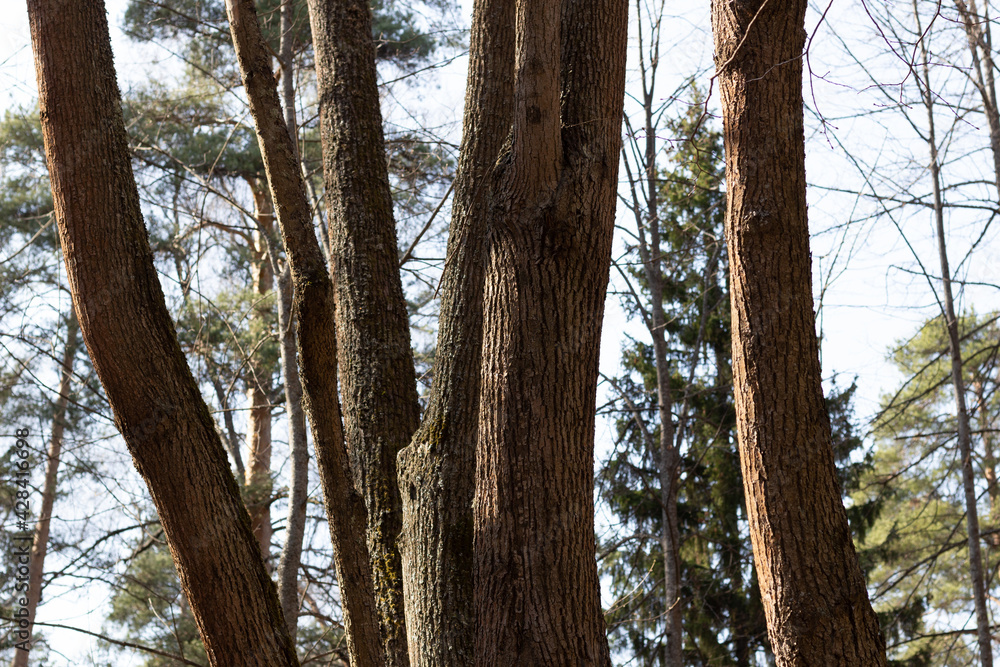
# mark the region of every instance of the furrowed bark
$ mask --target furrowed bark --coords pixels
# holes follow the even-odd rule
[[[484,293],[484,337],[475,507],[475,601],[477,613],[476,665],[609,665],[610,659],[601,609],[594,549],[593,454],[598,353],[612,238],[625,68],[627,5],[613,0],[583,0],[571,3],[519,1],[517,9],[517,51],[512,142],[497,162],[491,208],[490,246]]]
[[[723,105],[728,204],[726,226],[730,258],[734,389],[741,462],[754,557],[772,646],[778,665],[886,665],[885,643],[867,595],[864,579],[855,553],[835,471],[829,419],[825,409],[813,310],[806,199],[802,88],[805,0],[776,3],[757,0],[713,1],[717,69]]]
[[[410,664],[414,667],[474,665],[475,613],[473,602],[473,528],[472,505],[475,482],[475,456],[478,427],[482,333],[482,301],[491,171],[510,129],[512,115],[508,101],[513,97],[514,25],[514,0],[478,0],[474,6],[470,42],[470,62],[459,164],[442,289],[442,301],[434,380],[427,410],[412,443],[399,453],[398,463],[403,505],[403,524],[400,543]]]
[[[231,31],[287,253],[294,290],[293,315],[298,325],[298,352],[305,407],[311,428],[322,482],[344,612],[344,625],[352,664],[361,666],[385,664],[385,657],[378,630],[370,562],[363,537],[366,523],[365,505],[352,482],[343,433],[337,386],[337,342],[334,313],[334,289],[314,232],[305,186],[290,134],[282,116],[278,94],[252,0],[226,0]]]
[[[72,383],[74,360],[79,343],[79,327],[74,313],[70,312],[67,322],[67,335],[61,367],[61,377],[52,420],[52,432],[49,446],[40,508],[34,534],[29,565],[27,600],[28,618],[28,632],[33,633],[33,625],[41,595],[43,574],[49,539],[50,525],[55,497],[66,423],[66,415]],[[27,667],[31,644],[29,640],[28,650],[15,649],[12,667]]]
[[[81,333],[135,464],[149,488],[184,590],[212,665],[297,665],[295,650],[287,632],[275,590],[263,562],[219,436],[180,347],[155,270],[131,166],[104,5],[91,0],[28,1],[28,7],[40,100],[40,113],[60,238]]]
[[[367,537],[372,564],[381,631],[389,665],[400,666],[408,664],[401,563],[397,542],[402,524],[401,501],[397,479],[396,455],[409,444],[418,424],[419,411],[407,313],[399,273],[396,235],[384,148],[381,114],[377,87],[371,12],[367,0],[308,0],[314,45],[320,109],[320,130],[329,225],[331,269],[336,289],[338,339],[342,350],[340,371],[346,438],[356,485],[365,498],[368,515]]]

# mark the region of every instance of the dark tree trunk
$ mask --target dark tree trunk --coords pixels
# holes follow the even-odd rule
[[[490,246],[484,296],[484,338],[475,509],[476,665],[609,665],[610,659],[601,608],[594,547],[593,452],[599,344],[612,241],[624,83],[627,5],[613,0],[520,0],[516,7],[516,59],[512,139],[495,165],[489,236]]]
[[[287,632],[274,586],[265,568],[223,446],[180,347],[158,282],[131,167],[103,2],[76,0],[53,2],[29,1],[28,7],[40,96],[40,112],[60,237],[81,332],[136,467],[148,485],[184,590],[212,665],[297,665],[295,650]]]
[[[474,665],[475,613],[473,602],[473,502],[479,400],[482,333],[482,305],[485,244],[492,169],[510,128],[514,51],[514,0],[478,0],[474,6],[470,44],[470,60],[462,143],[442,290],[442,305],[433,385],[428,408],[413,441],[398,457],[403,506],[401,545],[409,656],[412,667]]]
[[[713,24],[724,119],[728,205],[726,225],[731,271],[734,390],[743,479],[756,568],[771,641],[778,665],[885,665],[885,643],[867,595],[864,579],[855,553],[835,471],[829,419],[825,409],[814,320],[806,204],[802,85],[805,0],[777,3],[755,0],[713,1]]]
[[[60,371],[61,377],[52,419],[52,432],[48,452],[39,514],[34,533],[30,559],[27,597],[28,621],[28,633],[32,632],[32,628],[41,596],[44,566],[49,540],[50,525],[56,492],[57,481],[66,424],[66,415],[72,382],[74,360],[79,343],[79,328],[74,312],[67,317],[67,337]],[[11,667],[27,667],[31,643],[28,650],[16,650]]]
[[[346,438],[355,482],[368,507],[368,545],[372,563],[380,626],[389,665],[396,667],[408,664],[400,554],[396,545],[402,526],[401,501],[397,479],[396,456],[409,443],[418,425],[419,411],[407,313],[399,273],[397,244],[384,148],[381,113],[377,85],[371,11],[367,0],[308,0],[316,60],[325,186],[329,225],[331,268],[336,291],[338,341],[342,350],[340,372]]]
[[[379,634],[372,580],[371,565],[363,537],[367,520],[364,502],[352,483],[342,427],[337,384],[337,341],[335,325],[334,289],[314,232],[305,186],[288,127],[283,119],[275,81],[257,19],[253,0],[227,0],[231,31],[288,257],[294,290],[293,317],[298,324],[298,353],[305,407],[313,437],[335,555],[349,654],[353,665],[378,667],[386,662]]]

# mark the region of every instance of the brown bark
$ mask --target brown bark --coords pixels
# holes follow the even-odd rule
[[[582,0],[570,3],[520,0],[517,4],[514,115],[511,141],[497,162],[491,206],[490,246],[484,295],[484,337],[475,507],[475,601],[477,613],[476,665],[610,665],[600,601],[594,546],[593,499],[593,453],[598,353],[612,238],[625,67],[627,4],[610,0]]]
[[[264,561],[270,567],[270,551],[272,532],[270,512],[272,488],[271,470],[272,448],[272,421],[270,396],[273,390],[270,370],[255,357],[248,361],[249,372],[247,396],[249,405],[248,434],[248,458],[244,484],[246,488],[245,498],[253,532],[258,541]],[[266,185],[254,179],[251,186],[255,204],[255,216],[258,228],[254,235],[251,249],[251,265],[253,289],[255,296],[254,317],[265,322],[271,305],[269,298],[274,286],[274,273],[268,252],[268,237],[273,231],[274,211]]]
[[[777,3],[757,0],[713,1],[713,19],[717,68],[723,107],[728,202],[726,226],[731,272],[734,390],[741,461],[754,559],[771,642],[778,665],[886,665],[885,643],[869,600],[850,534],[835,471],[829,419],[825,409],[813,312],[805,181],[802,81],[805,0]]]
[[[433,385],[428,407],[412,443],[398,454],[399,480],[403,503],[403,524],[400,543],[410,664],[414,667],[474,665],[475,613],[473,602],[473,528],[472,505],[475,482],[475,456],[478,427],[482,333],[482,301],[490,175],[511,124],[510,100],[513,92],[514,28],[514,0],[478,0],[474,5],[470,43],[470,61],[462,141],[445,270],[442,280],[442,303]]]
[[[984,13],[980,16],[975,0],[954,0],[966,33],[973,65],[973,81],[980,95],[982,110],[987,119],[994,170],[994,182],[998,191],[998,199],[1000,199],[1000,110],[997,103],[995,80],[995,68],[992,52],[992,44],[990,22],[988,18],[988,1],[984,3]]]
[[[79,329],[75,314],[71,312],[67,321],[67,335],[61,367],[61,375],[57,399],[54,406],[51,437],[48,452],[40,508],[34,534],[30,557],[27,598],[28,624],[27,632],[31,633],[41,595],[45,559],[47,551],[52,513],[56,492],[57,481],[66,424],[66,415],[72,382],[74,360],[79,343]],[[31,642],[26,650],[16,650],[11,667],[27,667]]]
[[[371,12],[367,0],[308,0],[315,55],[332,273],[336,290],[337,337],[342,350],[340,372],[346,438],[355,482],[364,497],[368,513],[367,539],[372,563],[380,626],[389,665],[399,666],[408,664],[400,554],[396,543],[403,523],[396,465],[397,453],[410,442],[418,424],[419,411],[407,313],[399,273],[396,235],[389,187],[376,74]]]
[[[156,274],[132,170],[103,3],[83,0],[30,1],[28,7],[40,98],[40,111],[55,208],[67,271],[82,335],[135,464],[148,486],[208,656],[213,665],[297,665],[297,659],[279,607],[276,592],[264,566],[222,444],[178,342]]]
[[[378,630],[370,561],[363,537],[366,524],[365,504],[352,483],[342,427],[336,373],[338,357],[335,323],[334,289],[314,231],[304,183],[288,128],[281,114],[281,107],[253,0],[227,0],[231,31],[259,142],[289,262],[294,291],[293,318],[297,322],[298,348],[305,411],[309,418],[325,500],[339,583],[349,655],[353,665],[378,667],[386,662]]]

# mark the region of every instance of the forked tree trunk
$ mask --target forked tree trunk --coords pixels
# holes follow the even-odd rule
[[[308,0],[315,55],[325,187],[329,223],[331,270],[336,290],[337,335],[341,353],[340,375],[346,440],[356,485],[365,499],[368,515],[367,533],[381,630],[389,666],[398,667],[408,663],[400,553],[396,544],[403,524],[396,461],[399,451],[409,444],[418,424],[419,410],[407,312],[399,272],[397,243],[383,139],[381,112],[377,85],[371,11],[367,0]]]
[[[474,665],[475,613],[473,602],[473,532],[472,505],[475,482],[475,456],[477,439],[482,335],[482,303],[488,204],[490,197],[492,168],[509,131],[512,116],[509,103],[513,93],[514,0],[478,0],[474,5],[470,43],[470,59],[462,143],[445,268],[442,280],[442,304],[433,385],[428,407],[413,441],[398,457],[403,506],[403,527],[400,542],[410,663],[414,667]]]
[[[299,364],[306,412],[309,418],[324,493],[344,616],[344,627],[352,665],[379,667],[385,663],[374,598],[371,565],[365,542],[366,513],[364,501],[353,485],[344,439],[337,386],[338,355],[335,322],[334,288],[315,235],[303,177],[296,158],[293,142],[284,119],[266,47],[261,35],[253,0],[227,0],[227,10],[236,53],[247,94],[291,271],[294,290],[293,317],[297,323]]]
[[[610,665],[601,607],[595,553],[593,501],[593,454],[599,343],[610,261],[624,88],[627,4],[616,0],[519,0],[516,5],[515,84],[511,141],[495,165],[484,303],[484,338],[475,509],[476,665]]]
[[[770,3],[765,0],[713,0],[713,26],[724,121],[728,204],[726,226],[731,272],[734,393],[746,502],[755,562],[771,642],[778,665],[885,665],[885,643],[867,595],[864,578],[855,552],[836,476],[829,419],[824,404],[814,319],[806,205],[802,85],[802,59],[806,0]]]
[[[40,113],[60,238],[81,332],[136,467],[147,484],[209,659],[213,665],[297,665],[295,650],[287,632],[275,589],[263,562],[219,436],[180,347],[155,270],[131,166],[104,5],[93,0],[28,1],[28,9],[40,98]]]
[[[67,319],[67,338],[60,370],[61,377],[52,419],[52,432],[48,452],[40,508],[34,534],[30,558],[27,596],[28,632],[32,632],[38,604],[41,598],[42,580],[49,536],[66,423],[66,415],[72,382],[74,360],[79,343],[79,329],[75,314],[71,311]],[[27,667],[31,642],[28,642],[28,650],[16,649],[11,667]]]

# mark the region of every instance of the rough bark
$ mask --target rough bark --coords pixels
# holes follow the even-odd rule
[[[613,0],[519,1],[516,7],[515,86],[511,140],[496,164],[489,234],[490,246],[484,293],[484,338],[475,506],[475,601],[477,614],[476,665],[608,665],[610,660],[600,602],[594,547],[593,490],[593,446],[599,342],[610,260],[624,87],[627,4]]]
[[[977,622],[977,637],[981,667],[993,667],[989,613],[981,550],[981,542],[972,454],[969,412],[967,406],[961,342],[955,310],[944,225],[944,207],[941,182],[941,169],[937,146],[934,112],[934,94],[930,85],[930,57],[925,44],[922,40],[920,44],[922,57],[920,94],[928,117],[927,140],[929,151],[929,169],[932,183],[934,219],[942,281],[944,323],[949,343],[952,386],[954,391],[958,441],[965,503],[968,547],[968,562]],[[914,2],[914,16],[920,18]]]
[[[329,224],[331,268],[336,290],[338,340],[342,350],[340,372],[346,438],[356,485],[364,496],[368,514],[368,544],[372,562],[380,625],[389,665],[408,664],[400,554],[396,545],[403,520],[396,465],[397,453],[410,442],[418,424],[419,411],[407,313],[399,273],[396,235],[386,164],[380,106],[377,85],[371,11],[367,0],[308,0],[315,53],[326,198]]]
[[[806,201],[802,84],[805,0],[777,3],[757,0],[713,1],[717,73],[722,97],[728,199],[726,229],[731,271],[732,345],[735,401],[741,462],[754,559],[771,642],[778,665],[885,665],[885,642],[868,599],[865,582],[855,553],[835,471],[829,418],[825,410],[813,309]]]
[[[353,485],[345,444],[338,395],[334,289],[314,232],[304,181],[295,156],[293,143],[282,115],[277,90],[252,0],[227,0],[227,11],[242,78],[245,86],[288,259],[294,291],[293,317],[297,324],[298,354],[305,410],[309,418],[324,494],[344,614],[344,625],[351,664],[378,667],[386,662],[378,630],[371,566],[364,540],[366,516],[364,501]]]
[[[79,343],[79,328],[75,315],[71,312],[67,321],[66,343],[60,369],[61,375],[57,399],[54,406],[52,421],[52,431],[47,457],[44,482],[42,489],[41,504],[34,534],[30,558],[27,598],[28,622],[28,633],[32,632],[38,604],[41,598],[42,580],[49,539],[50,524],[56,492],[57,481],[66,424],[66,415],[72,382],[74,360]],[[26,650],[15,650],[11,667],[27,667],[31,642]]]
[[[274,589],[250,529],[250,522],[213,421],[178,343],[155,270],[131,167],[104,6],[101,2],[70,0],[51,2],[27,2],[40,98],[40,113],[60,238],[82,336],[136,467],[147,484],[209,659],[213,665],[297,665],[297,660]]]
[[[270,551],[272,532],[270,512],[272,488],[271,470],[272,448],[272,420],[270,396],[273,390],[271,371],[254,356],[248,362],[249,374],[247,396],[249,405],[248,434],[248,458],[244,482],[246,489],[245,498],[254,534],[258,541],[264,561],[270,567]],[[258,229],[254,232],[251,253],[252,283],[256,301],[253,317],[265,322],[272,306],[269,297],[274,285],[274,272],[268,250],[268,237],[272,233],[274,221],[273,207],[265,184],[255,180],[251,184],[255,205],[255,216]]]
[[[285,540],[278,565],[278,585],[279,597],[290,635],[294,638],[297,632],[299,604],[298,574],[304,537],[308,491],[308,449],[305,414],[303,410],[303,393],[296,355],[296,334],[293,322],[292,308],[294,295],[290,265],[286,262],[284,268],[278,272],[276,262],[271,262],[277,276],[278,321],[289,435],[290,466],[289,483],[289,501]],[[298,167],[297,136],[293,59],[292,0],[283,0],[281,8],[281,37],[279,49],[284,117],[286,128],[292,140],[293,152]],[[270,257],[276,254],[269,250]]]
[[[474,664],[475,612],[473,601],[473,528],[472,505],[475,482],[475,456],[478,427],[482,333],[482,303],[487,222],[491,173],[511,124],[510,100],[513,94],[514,0],[478,0],[474,5],[470,42],[470,62],[459,164],[442,289],[442,302],[433,385],[427,410],[412,443],[398,454],[399,480],[403,504],[403,524],[400,543],[410,664],[422,667]]]

